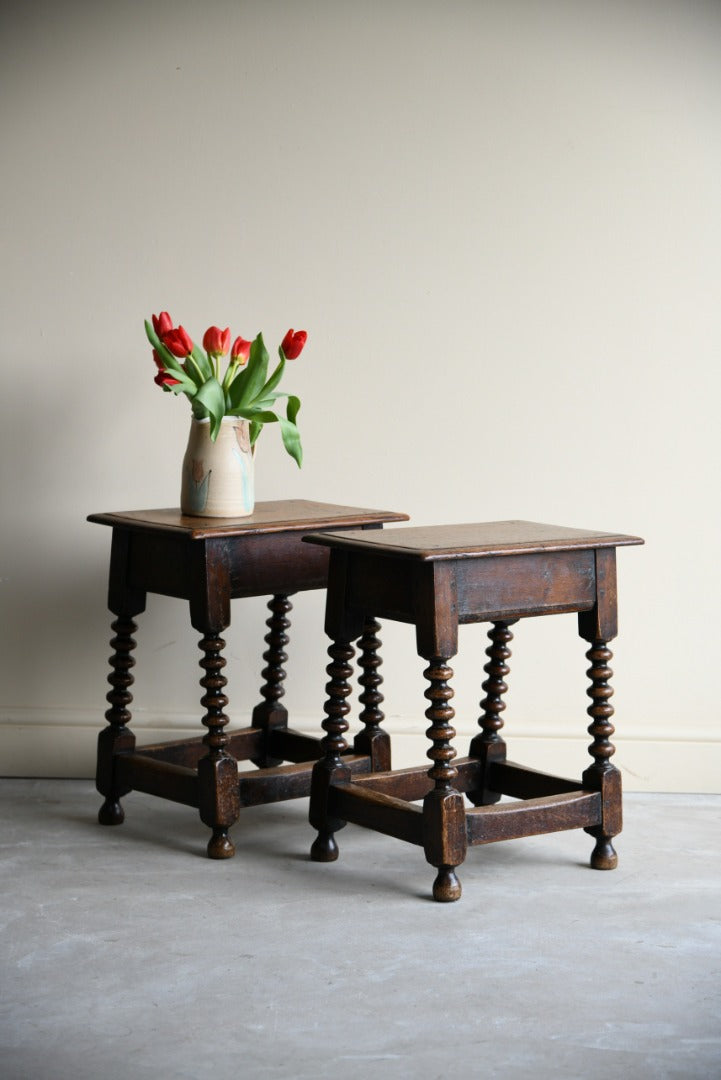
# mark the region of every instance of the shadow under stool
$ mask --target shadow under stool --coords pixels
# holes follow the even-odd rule
[[[328,551],[301,543],[306,532],[328,529],[379,530],[384,523],[408,520],[405,514],[298,500],[257,503],[253,514],[239,519],[189,517],[172,508],[89,515],[88,520],[112,527],[108,607],[114,615],[107,727],[98,734],[96,787],[105,799],[98,816],[102,825],[118,825],[125,819],[120,798],[134,789],[199,809],[201,820],[213,831],[207,849],[210,858],[228,858],[236,852],[227,832],[245,807],[308,795],[312,765],[318,759],[320,739],[288,728],[288,713],[282,702],[291,594],[326,587]],[[188,600],[191,625],[203,636],[200,641],[205,735],[136,749],[130,714],[135,618],[145,610],[147,592]],[[254,707],[250,726],[228,734],[222,633],[230,624],[231,599],[271,595],[261,701]],[[378,623],[368,621],[360,632],[364,724],[345,763],[352,772],[391,768],[389,738],[379,727],[373,705],[379,659]],[[238,761],[250,760],[259,768],[238,773]]]
[[[331,549],[325,627],[331,640],[322,756],[313,769],[309,821],[318,833],[310,854],[315,861],[334,861],[339,854],[334,834],[349,821],[423,847],[427,861],[438,870],[432,894],[436,901],[455,901],[462,893],[455,869],[466,859],[467,846],[581,827],[596,839],[590,865],[597,869],[614,869],[618,860],[611,841],[622,827],[621,776],[610,760],[614,752],[608,642],[617,635],[616,547],[644,543],[639,537],[519,521],[393,529],[378,533],[348,532],[306,536],[306,543]],[[577,611],[579,635],[588,642],[591,760],[580,781],[560,779],[508,761],[501,733],[511,625],[521,618]],[[369,616],[415,625],[417,653],[430,664],[425,671],[430,766],[354,776],[345,759],[349,684],[354,642]],[[455,761],[450,659],[458,652],[458,625],[490,621],[480,732],[472,739],[468,757]]]

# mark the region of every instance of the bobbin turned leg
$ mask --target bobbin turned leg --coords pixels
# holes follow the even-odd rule
[[[240,815],[237,761],[226,752],[228,737],[224,730],[229,720],[223,710],[229,701],[223,691],[228,681],[221,673],[226,663],[221,654],[226,642],[216,634],[206,634],[199,643],[204,656],[199,662],[205,673],[200,682],[205,691],[200,703],[207,711],[201,722],[209,729],[202,741],[209,751],[198,763],[198,773],[200,793],[200,818],[213,831],[207,849],[208,857],[215,859],[231,858],[235,853],[235,849],[227,831]]]
[[[98,822],[103,825],[118,825],[124,821],[124,812],[119,798],[131,790],[130,786],[118,784],[114,766],[116,753],[123,751],[132,751],[135,745],[135,736],[127,726],[131,719],[129,706],[133,699],[129,689],[134,681],[131,671],[135,661],[131,654],[137,645],[132,635],[138,628],[132,618],[120,616],[111,623],[115,635],[110,642],[114,651],[109,661],[112,669],[107,679],[112,688],[105,696],[110,705],[104,716],[109,725],[98,734],[96,788],[106,798],[98,813]]]
[[[455,872],[456,867],[465,860],[467,841],[463,797],[451,785],[458,772],[451,762],[457,753],[450,743],[456,732],[450,724],[455,714],[449,703],[454,691],[447,684],[453,673],[445,658],[433,658],[424,674],[430,683],[424,695],[432,703],[424,714],[432,723],[426,733],[433,743],[426,755],[434,762],[427,775],[434,781],[434,789],[425,796],[423,805],[424,823],[424,848],[427,861],[439,870],[433,885],[433,899],[440,902],[452,902],[461,897],[461,886]]]
[[[283,685],[286,675],[283,665],[289,658],[284,650],[289,641],[286,631],[290,626],[290,621],[287,617],[293,607],[286,594],[277,594],[267,603],[271,614],[266,623],[269,631],[264,639],[269,648],[262,654],[267,666],[261,672],[264,683],[260,691],[261,695],[265,700],[254,708],[252,715],[252,727],[261,728],[265,733],[265,743],[266,751],[261,756],[251,759],[255,765],[261,768],[273,767],[281,764],[282,759],[270,756],[267,750],[272,730],[286,728],[288,723],[287,709],[279,702],[286,692]]]
[[[226,662],[221,653],[226,644],[220,635],[230,624],[231,577],[226,547],[196,542],[191,549],[190,579],[192,583],[190,599],[191,626],[203,635],[199,643],[203,656],[199,663],[205,673],[199,682],[204,691],[200,704],[207,710],[202,722],[208,729],[203,741],[208,753],[197,764],[200,819],[213,830],[206,852],[212,859],[224,859],[234,856],[235,849],[227,831],[240,815],[240,804],[237,761],[227,751],[228,737],[224,730],[229,721],[224,711],[229,701],[223,691],[228,682],[222,673]]]
[[[99,824],[116,826],[124,821],[124,812],[119,799],[131,790],[130,785],[118,783],[116,765],[118,753],[133,751],[135,744],[135,737],[128,727],[131,717],[129,706],[133,699],[129,689],[134,681],[131,670],[135,663],[132,653],[136,646],[133,635],[138,628],[133,618],[145,611],[146,595],[144,591],[129,584],[130,536],[124,529],[113,528],[109,576],[108,607],[115,616],[112,626],[115,635],[110,642],[114,652],[109,661],[111,669],[108,680],[112,689],[105,695],[110,707],[104,715],[109,725],[98,734],[96,786],[104,801],[98,813]]]
[[[385,771],[391,769],[390,737],[380,726],[385,716],[379,707],[383,700],[383,694],[378,690],[383,681],[378,671],[382,661],[379,652],[381,642],[377,635],[380,629],[380,623],[373,618],[368,618],[365,623],[363,633],[358,643],[359,649],[358,665],[363,673],[357,678],[362,690],[358,700],[363,707],[359,717],[365,728],[357,733],[354,740],[354,751],[358,754],[366,754],[371,758],[371,771]]]
[[[586,655],[591,665],[587,672],[591,685],[586,691],[592,702],[586,711],[593,721],[587,731],[594,739],[588,750],[594,761],[583,774],[583,787],[601,792],[601,823],[588,828],[584,830],[597,839],[590,861],[593,869],[606,870],[616,868],[618,859],[611,840],[622,831],[622,788],[620,771],[609,761],[616,750],[610,740],[615,728],[610,720],[615,711],[609,700],[614,693],[609,683],[613,673],[609,665],[612,655],[607,643],[618,634],[615,549],[596,550],[596,603],[593,609],[578,614],[579,633],[591,646]]]
[[[509,690],[504,680],[511,670],[506,662],[512,656],[508,644],[514,639],[509,627],[514,622],[504,621],[495,621],[488,633],[491,644],[485,651],[490,660],[483,667],[489,678],[481,684],[486,696],[481,702],[482,714],[478,722],[482,731],[471,740],[469,754],[482,762],[481,782],[478,788],[467,792],[467,797],[476,806],[487,805],[498,802],[501,797],[500,793],[492,790],[489,783],[490,770],[493,763],[506,761],[506,744],[500,734],[503,724],[501,713],[507,708],[502,696]]]
[[[326,733],[321,744],[324,756],[316,763],[313,770],[309,811],[309,823],[319,832],[309,852],[313,861],[330,862],[338,859],[338,848],[333,835],[347,823],[332,815],[328,808],[329,793],[333,782],[350,780],[350,769],[342,763],[341,755],[348,746],[344,736],[349,726],[345,719],[351,707],[346,700],[352,690],[349,681],[353,671],[350,662],[354,655],[354,647],[347,641],[336,641],[329,646],[328,651],[331,661],[326,670],[331,679],[326,685],[327,699],[324,706],[326,716],[321,726]]]
[[[586,691],[593,701],[587,710],[593,721],[587,731],[594,739],[588,750],[595,762],[582,774],[584,787],[601,791],[603,820],[599,826],[589,827],[585,831],[596,838],[596,845],[589,861],[594,869],[607,870],[617,867],[618,858],[611,839],[621,831],[621,773],[609,760],[616,750],[609,738],[615,730],[611,721],[614,711],[609,699],[614,694],[608,680],[614,675],[609,665],[612,654],[605,641],[599,639],[595,641],[586,655],[591,664],[587,673],[593,685]]]

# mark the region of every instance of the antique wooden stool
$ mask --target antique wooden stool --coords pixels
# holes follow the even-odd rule
[[[99,733],[96,788],[106,798],[98,814],[101,825],[118,825],[125,819],[119,798],[134,789],[198,808],[202,821],[213,830],[207,851],[210,858],[228,858],[235,852],[227,830],[239,818],[239,808],[308,795],[312,764],[319,757],[319,739],[289,730],[287,709],[281,704],[291,593],[326,587],[328,552],[301,543],[306,532],[327,529],[377,530],[386,522],[407,520],[408,515],[304,501],[259,502],[252,516],[239,519],[188,517],[173,509],[92,514],[88,520],[113,527],[108,606],[115,616],[106,728]],[[189,600],[191,625],[204,636],[200,640],[205,736],[135,749],[135,738],[128,726],[130,714],[135,616],[145,610],[147,592]],[[227,724],[222,631],[230,624],[230,599],[271,594],[261,702],[253,710],[251,726],[231,734],[224,732]],[[379,662],[377,624],[370,619],[361,630],[363,728],[346,763],[351,771],[390,767],[389,739],[375,722],[374,697]],[[237,761],[251,760],[259,770],[239,773]]]
[[[423,847],[427,861],[438,870],[432,893],[437,901],[458,900],[462,890],[454,869],[465,860],[468,845],[581,827],[597,839],[590,863],[595,869],[612,869],[618,860],[611,839],[621,831],[621,783],[619,771],[609,762],[614,751],[608,642],[617,634],[615,547],[642,543],[641,538],[519,521],[504,521],[480,524],[396,529],[373,534],[352,532],[307,536],[306,542],[331,549],[325,630],[331,639],[322,757],[313,768],[309,822],[319,832],[310,852],[315,861],[334,861],[339,853],[333,834],[349,821]],[[577,611],[579,635],[590,643],[590,726],[592,762],[579,781],[562,780],[507,761],[501,733],[511,625],[520,618]],[[354,641],[371,615],[415,625],[418,654],[430,663],[426,671],[431,766],[354,776],[344,759],[347,704]],[[455,757],[450,659],[457,653],[459,624],[491,621],[480,731],[471,742],[469,756],[453,763]],[[466,809],[463,793],[474,806]],[[499,802],[505,794],[515,801]]]

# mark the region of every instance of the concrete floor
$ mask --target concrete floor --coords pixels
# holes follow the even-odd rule
[[[465,894],[456,905],[437,905],[428,899],[433,874],[420,849],[349,825],[339,836],[342,857],[334,866],[310,863],[306,800],[244,811],[234,833],[239,855],[224,863],[201,858],[207,833],[190,809],[136,793],[125,798],[126,824],[109,830],[94,823],[99,799],[88,781],[0,780],[1,928],[0,1074],[7,1080],[109,1080],[154,1077],[222,1080],[356,1078],[551,1078],[715,1078],[721,1076],[721,900],[719,860],[720,796],[628,795],[618,870],[606,874],[586,868],[591,839],[579,831],[473,848],[460,872]]]

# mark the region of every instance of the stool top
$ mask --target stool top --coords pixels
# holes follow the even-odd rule
[[[311,531],[315,529],[376,524],[409,520],[407,514],[338,505],[302,500],[279,500],[256,503],[254,513],[245,517],[233,518],[200,517],[184,515],[176,508],[97,513],[88,516],[87,521],[138,531],[184,534],[191,540],[293,531]]]
[[[493,522],[399,528],[374,532],[353,530],[343,533],[312,534],[304,537],[305,541],[335,548],[369,551],[425,561],[457,559],[554,551],[604,548],[645,543],[639,536],[586,530],[520,520],[506,520]]]

